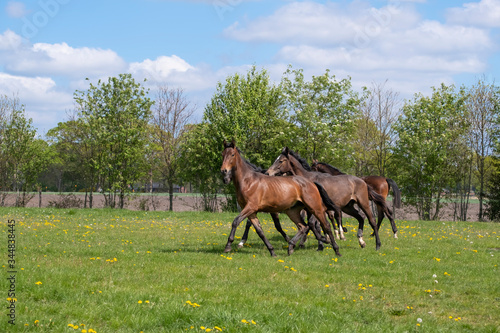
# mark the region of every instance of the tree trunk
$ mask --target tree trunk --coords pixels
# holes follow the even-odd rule
[[[169,211],[173,211],[173,183],[169,183],[169,201],[170,205],[169,207]]]

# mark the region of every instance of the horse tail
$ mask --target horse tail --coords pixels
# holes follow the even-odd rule
[[[386,202],[384,197],[376,192],[373,188],[373,187],[367,184],[368,192],[369,199],[373,201],[377,206],[381,206],[383,208],[387,208]]]
[[[386,180],[390,189],[392,186],[393,194],[394,194],[393,201],[393,206],[396,208],[400,208],[401,206],[401,192],[395,181],[389,178],[386,178]]]
[[[319,192],[321,196],[323,202],[327,208],[327,210],[331,210],[336,211],[340,210],[338,208],[333,202],[328,195],[328,194],[322,185],[316,182],[314,182],[314,183],[318,189]]]

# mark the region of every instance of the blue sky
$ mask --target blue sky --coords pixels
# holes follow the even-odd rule
[[[200,119],[204,107],[214,92],[216,83],[237,72],[244,73],[254,64],[267,70],[274,81],[279,81],[288,64],[304,70],[306,76],[321,75],[328,69],[340,79],[350,76],[355,90],[388,80],[386,87],[400,93],[401,98],[409,99],[416,93],[429,94],[431,87],[442,84],[471,85],[483,76],[494,82],[500,75],[500,0],[463,1],[387,0],[294,1],[288,0],[197,0],[185,1],[163,0],[30,0],[18,1],[2,0],[0,4],[0,95],[18,96],[41,135],[67,118],[67,113],[74,109],[73,92],[88,89],[87,77],[92,81],[130,72],[138,81],[147,78],[147,86],[153,91],[160,85],[183,88],[190,102],[197,107],[196,118]]]

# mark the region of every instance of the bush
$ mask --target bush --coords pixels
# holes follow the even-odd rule
[[[58,208],[81,208],[83,207],[83,203],[81,199],[76,196],[72,193],[68,194],[59,194],[59,198],[58,199],[53,201],[49,201],[49,207]]]

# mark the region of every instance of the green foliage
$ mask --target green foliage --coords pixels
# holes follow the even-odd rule
[[[431,97],[426,97],[420,94],[415,95],[414,100],[407,103],[403,108],[403,112],[394,127],[399,139],[394,150],[394,174],[398,175],[398,183],[404,184],[402,190],[408,203],[416,206],[421,219],[429,220],[438,218],[441,205],[440,199],[444,190],[448,188],[453,173],[451,172],[458,161],[454,158],[456,155],[457,143],[467,130],[467,126],[463,104],[465,95],[462,90],[456,92],[453,86],[443,85],[439,88],[433,88],[433,93]]]
[[[23,105],[19,103],[18,99],[9,99],[6,95],[2,100],[2,109],[7,112],[3,113],[0,122],[0,153],[1,185],[2,191],[15,191],[18,193],[16,201],[16,206],[25,206],[32,196],[27,193],[36,189],[38,177],[47,167],[53,158],[54,153],[43,140],[36,138],[36,129],[33,127],[31,118],[27,118]],[[2,205],[5,197],[6,196],[2,196]]]
[[[144,157],[147,144],[147,132],[149,119],[153,102],[146,96],[146,92],[142,86],[134,80],[130,74],[122,74],[117,77],[110,77],[107,82],[98,81],[97,85],[91,84],[87,91],[79,91],[75,93],[75,99],[79,106],[81,122],[77,123],[85,137],[79,137],[90,153],[89,160],[89,168],[96,174],[98,182],[104,192],[108,206],[123,208],[125,194],[129,191],[131,186],[145,173],[147,168]]]
[[[358,94],[353,91],[350,78],[338,81],[328,70],[322,76],[313,76],[311,81],[306,81],[302,70],[293,70],[290,66],[284,76],[282,82],[287,110],[290,114],[290,120],[294,127],[289,146],[308,160],[320,159],[343,169],[349,169],[353,164],[353,146],[352,139],[355,129],[355,121],[359,116],[359,110],[360,100]]]
[[[224,84],[219,82],[215,93],[205,110],[202,124],[196,125],[190,134],[184,156],[187,167],[184,179],[188,179],[197,184],[206,198],[214,198],[220,187],[220,167],[222,163],[221,156],[223,140],[235,140],[239,148],[245,153],[245,157],[255,164],[265,168],[271,165],[279,151],[288,140],[289,127],[285,120],[285,112],[282,106],[282,97],[280,88],[271,84],[267,72],[263,70],[259,72],[255,66],[244,76],[236,74],[227,78]],[[230,193],[234,192],[233,185],[223,188]],[[233,206],[228,209],[236,209],[235,201],[233,196]]]
[[[317,253],[316,242],[310,239],[304,248],[287,257],[286,244],[275,229],[269,216],[259,215],[267,237],[275,247],[278,257],[272,258],[258,236],[252,232],[245,248],[226,254],[222,253],[235,214],[118,211],[107,209],[34,209],[0,208],[0,225],[7,231],[6,221],[16,219],[16,326],[8,324],[6,299],[0,328],[1,332],[91,332],[193,332],[219,332],[254,332],[496,332],[500,329],[498,318],[499,309],[498,224],[488,223],[398,221],[399,239],[394,239],[388,223],[381,227],[382,249],[376,252],[371,246],[361,250],[354,234],[358,224],[352,219],[345,219],[347,241],[340,243],[342,257],[337,259],[331,247]],[[290,236],[295,233],[293,224],[285,217],[282,224]],[[0,289],[7,295],[10,284],[5,275],[0,281]]]
[[[492,164],[494,171],[489,179],[489,181],[486,185],[486,199],[487,197],[485,214],[490,221],[500,222],[500,160],[497,158],[493,158]]]

